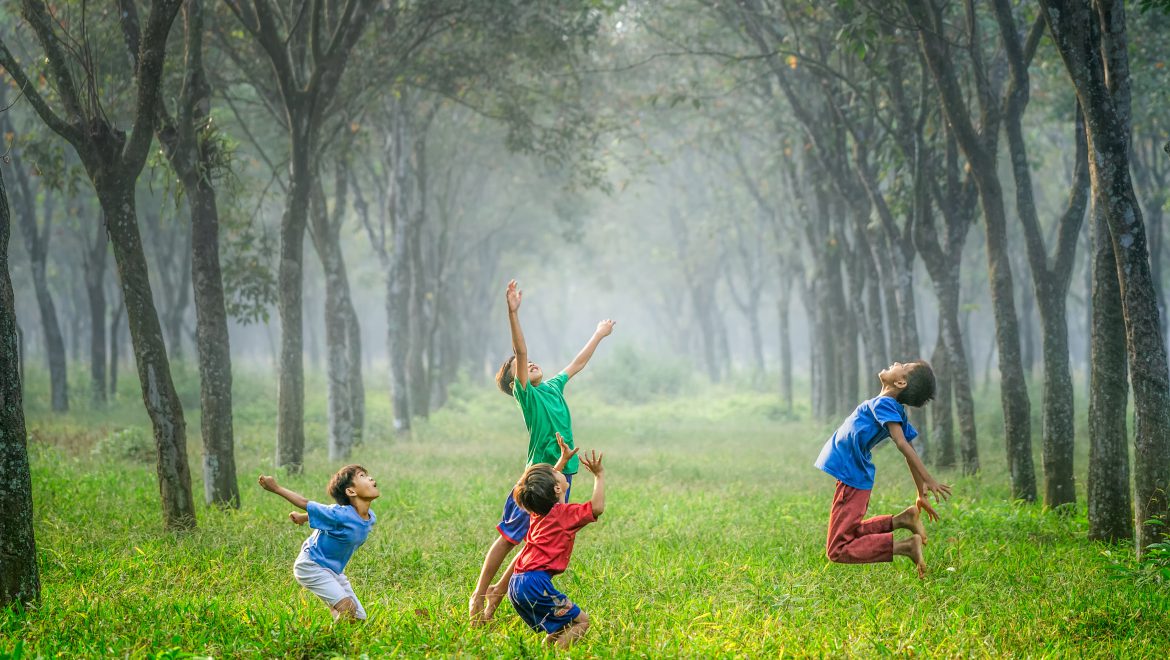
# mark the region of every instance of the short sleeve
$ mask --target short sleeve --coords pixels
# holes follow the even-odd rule
[[[513,395],[515,399],[522,408],[526,408],[533,397],[533,387],[531,383],[523,384],[518,380],[513,380]]]
[[[334,530],[340,527],[341,517],[340,507],[329,505],[324,505],[310,500],[306,505],[306,509],[309,519],[309,526],[312,528],[327,531]]]
[[[881,396],[875,400],[872,410],[878,424],[883,427],[889,423],[906,424],[906,416],[905,409],[895,399],[885,396]]]
[[[553,378],[546,382],[548,386],[556,390],[559,394],[563,394],[564,387],[569,379],[569,375],[564,371],[562,371]]]
[[[566,529],[573,531],[580,529],[592,522],[596,522],[596,518],[593,512],[592,501],[581,504],[569,504],[565,505],[565,511],[562,517]]]

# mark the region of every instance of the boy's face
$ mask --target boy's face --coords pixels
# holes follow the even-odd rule
[[[543,373],[539,365],[533,362],[529,361],[527,366],[529,383],[534,386],[539,385],[543,377]]]
[[[899,362],[894,362],[878,374],[880,382],[884,385],[900,390],[905,388],[907,384],[907,378],[912,368],[912,365],[905,365]]]
[[[565,503],[568,490],[568,481],[564,474],[559,471],[555,471],[556,484],[555,489],[557,496],[557,502]]]
[[[362,499],[370,502],[380,496],[380,492],[374,479],[365,472],[359,471],[354,477],[352,484],[346,489],[346,493],[349,497]]]

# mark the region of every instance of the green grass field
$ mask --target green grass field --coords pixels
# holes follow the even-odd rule
[[[768,393],[695,392],[634,406],[607,405],[585,381],[579,391],[568,390],[578,446],[606,451],[608,505],[602,520],[579,534],[570,569],[555,582],[593,617],[593,627],[571,655],[610,657],[808,656],[1165,657],[1170,646],[1170,586],[1142,584],[1109,568],[1116,561],[1132,563],[1130,546],[1107,547],[1085,541],[1085,516],[1062,517],[1009,502],[1002,447],[988,398],[980,439],[985,471],[974,479],[943,472],[956,497],[938,508],[944,520],[929,527],[928,578],[919,582],[909,561],[867,566],[832,565],[824,559],[825,523],[835,483],[811,465],[830,427],[784,416]],[[244,499],[240,511],[202,510],[195,533],[164,533],[152,462],[92,453],[119,429],[147,426],[140,399],[128,378],[116,404],[101,412],[86,411],[81,387],[74,390],[76,413],[49,414],[43,377],[31,372],[28,408],[42,601],[33,611],[0,613],[0,656],[254,656],[258,657],[405,656],[539,657],[552,655],[504,603],[493,626],[473,630],[466,623],[466,603],[507,491],[524,466],[526,438],[517,408],[490,386],[459,385],[448,407],[419,424],[410,440],[391,440],[388,400],[382,388],[370,387],[367,440],[354,456],[379,479],[378,524],[346,570],[371,619],[365,625],[331,625],[327,609],[292,580],[291,565],[308,530],[287,522],[288,504],[256,486],[256,474],[270,472],[274,441],[274,379],[236,376],[237,459]],[[319,501],[334,466],[325,457],[324,385],[310,384],[307,471],[281,482]],[[912,481],[897,451],[887,446],[877,457],[878,477],[871,513],[896,512],[914,500]],[[195,491],[201,497],[196,380],[190,372],[181,373]],[[574,487],[573,501],[587,499],[593,478],[583,471]],[[1083,445],[1078,462],[1082,507],[1085,466]]]

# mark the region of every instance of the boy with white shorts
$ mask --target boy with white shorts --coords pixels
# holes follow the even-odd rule
[[[259,483],[263,488],[282,497],[307,513],[291,512],[288,518],[300,526],[307,522],[314,531],[304,543],[293,567],[294,576],[298,583],[322,599],[329,608],[335,621],[340,618],[366,620],[366,613],[343,571],[355,551],[363,544],[376,521],[376,517],[369,504],[380,495],[375,481],[362,466],[354,464],[340,469],[331,479],[327,490],[337,504],[323,505],[278,485],[274,476],[259,476]]]

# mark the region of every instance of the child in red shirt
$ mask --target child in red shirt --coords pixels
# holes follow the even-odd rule
[[[591,501],[581,504],[567,504],[568,481],[555,465],[539,464],[529,467],[512,492],[516,502],[532,516],[524,547],[512,567],[513,574],[508,583],[508,597],[518,614],[534,631],[546,633],[545,642],[566,648],[588,630],[590,623],[588,615],[553,586],[551,578],[567,569],[577,532],[586,525],[595,521],[604,512],[605,496],[602,461],[603,455],[594,451],[579,460],[596,478]],[[562,457],[557,466],[566,463],[567,447],[562,444]]]

